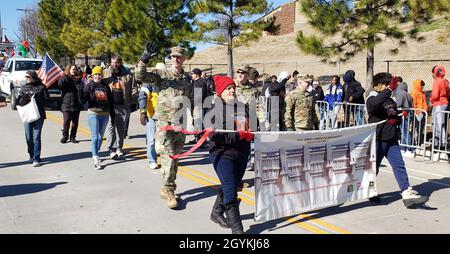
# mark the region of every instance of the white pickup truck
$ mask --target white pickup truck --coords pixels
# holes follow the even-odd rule
[[[22,85],[26,83],[25,75],[26,71],[32,70],[37,71],[41,67],[42,63],[42,59],[18,58],[10,58],[6,63],[4,67],[1,72],[0,79],[0,92],[7,95],[11,101],[11,105],[12,109],[16,109],[17,102],[17,98],[20,91]]]

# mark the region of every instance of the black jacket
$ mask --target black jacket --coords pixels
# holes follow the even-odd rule
[[[83,89],[83,85],[81,81],[82,80],[77,80],[67,76],[65,76],[59,80],[58,85],[62,93],[62,100],[61,111],[64,112],[72,112],[79,111],[83,110],[83,107],[80,101],[79,96],[79,91]]]
[[[239,140],[239,135],[237,132],[233,133],[221,133],[213,132],[210,136],[209,150],[210,154],[216,156],[220,156],[227,159],[236,161],[241,160],[248,158],[250,151],[250,142],[243,140]],[[245,116],[236,114],[236,105],[234,112],[227,112],[227,108],[221,99],[217,99],[215,102],[215,107],[210,110],[214,112],[215,116],[221,115],[223,119],[222,125],[217,122],[213,121],[215,129],[226,129],[226,124],[227,114],[232,114],[232,119],[234,119],[234,127],[236,130],[236,123],[244,124],[244,122],[248,122],[248,112],[245,112]],[[223,110],[218,106],[217,106],[220,102],[223,106]],[[245,108],[245,105],[239,105]]]
[[[33,94],[35,95],[35,99],[41,118],[46,119],[45,105],[47,100],[49,100],[49,94],[46,86],[39,80],[40,81],[29,83],[28,83],[22,86],[18,98],[18,105],[20,106],[24,106],[30,102]]]
[[[343,86],[343,90],[344,94],[343,93],[344,102],[347,102],[357,104],[363,104],[365,103],[364,96],[365,90],[362,86],[361,83],[355,80],[355,72],[351,70],[346,72],[344,76],[344,80],[345,82]],[[353,97],[352,101],[350,101],[350,97]]]
[[[377,140],[387,142],[396,142],[400,136],[400,131],[397,125],[401,124],[401,117],[398,116],[397,104],[394,100],[390,98],[392,93],[389,89],[385,89],[385,90],[379,93],[372,91],[367,99],[367,109],[369,116],[368,123],[375,123],[380,122],[384,120],[391,120],[391,125],[387,122],[377,126]]]
[[[201,92],[202,104],[206,98],[211,95],[212,95],[212,91],[210,91],[206,80],[202,78],[199,79],[193,82],[194,91],[194,96],[199,96],[195,94],[197,91],[201,91]]]
[[[79,91],[79,96],[82,104],[88,102],[88,106],[89,110],[100,113],[101,112],[109,112],[111,118],[115,118],[114,105],[114,101],[112,93],[110,87],[107,85],[102,83],[98,84],[91,80],[89,83],[84,86],[83,90]]]
[[[323,101],[325,97],[324,94],[323,90],[321,86],[319,86],[311,92],[311,94],[313,97],[313,103],[315,103],[317,101]]]

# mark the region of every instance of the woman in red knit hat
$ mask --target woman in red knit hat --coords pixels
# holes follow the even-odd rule
[[[237,189],[244,175],[250,152],[250,143],[254,136],[248,131],[248,112],[245,108],[245,104],[238,102],[235,98],[235,92],[236,86],[234,82],[230,77],[222,76],[215,76],[214,80],[217,96],[212,112],[215,116],[213,124],[215,129],[232,130],[237,132],[225,133],[216,132],[210,135],[210,159],[219,178],[221,183],[211,215],[211,220],[225,228],[231,228],[233,234],[244,234],[242,223],[240,216],[239,205],[240,201],[237,197]]]

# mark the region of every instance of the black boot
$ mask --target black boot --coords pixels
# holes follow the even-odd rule
[[[240,200],[238,199],[238,200],[233,202],[226,205],[226,209],[225,211],[227,223],[231,229],[232,230],[232,234],[244,234],[242,222],[240,217],[240,213],[239,208]]]
[[[217,223],[220,226],[224,228],[229,228],[229,226],[223,214],[224,214],[225,210],[225,206],[223,203],[223,192],[222,190],[218,190],[217,197],[212,210],[210,218],[213,222]]]

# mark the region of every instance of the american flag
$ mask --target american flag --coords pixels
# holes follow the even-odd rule
[[[41,68],[38,71],[38,76],[42,81],[42,83],[48,87],[58,80],[65,75],[64,74],[64,73],[58,65],[52,60],[48,54],[46,54],[43,60]]]

